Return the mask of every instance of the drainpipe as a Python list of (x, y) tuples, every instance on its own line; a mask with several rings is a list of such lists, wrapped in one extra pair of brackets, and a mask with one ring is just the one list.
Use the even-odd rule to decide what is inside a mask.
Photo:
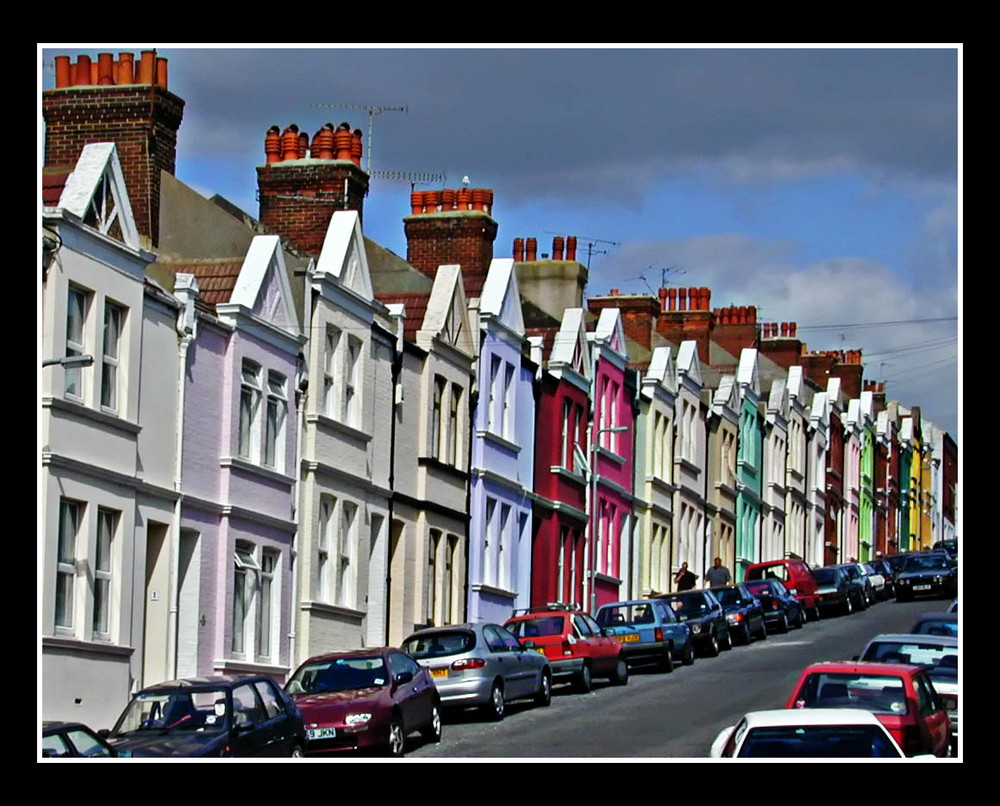
[(174, 293), (183, 306), (177, 320), (176, 329), (180, 337), (177, 385), (177, 414), (175, 426), (175, 457), (174, 490), (177, 495), (170, 532), (169, 559), (169, 602), (167, 632), (167, 661), (168, 679), (176, 679), (178, 672), (178, 654), (177, 649), (179, 602), (178, 578), (179, 574), (179, 548), (183, 500), (182, 483), (186, 369), (189, 347), (196, 336), (196, 315), (193, 304), (199, 292), (197, 280), (193, 274), (178, 273), (175, 278)]
[(394, 519), (396, 435), (397, 408), (402, 401), (402, 389), (400, 382), (403, 358), (405, 308), (401, 306), (389, 305), (390, 315), (396, 322), (396, 338), (391, 366), (391, 381), (392, 387), (390, 413), (390, 430), (389, 483), (390, 495), (388, 505), (388, 521), (386, 529), (386, 555), (385, 578), (383, 601), (383, 614), (384, 646), (390, 646), (391, 594), (392, 575), (391, 570), (391, 548)]

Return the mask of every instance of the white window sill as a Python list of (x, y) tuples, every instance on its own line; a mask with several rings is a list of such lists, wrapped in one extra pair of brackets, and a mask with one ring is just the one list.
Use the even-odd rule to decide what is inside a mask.
[(476, 432), (476, 436), (494, 443), (515, 453), (521, 452), (521, 446), (513, 442), (498, 434), (488, 431), (481, 430)]
[(306, 416), (306, 422), (310, 424), (316, 424), (328, 430), (336, 431), (348, 437), (358, 441), (370, 441), (373, 436), (353, 426), (333, 418), (323, 413), (311, 414)]
[(244, 458), (233, 456), (229, 456), (220, 458), (220, 467), (231, 467), (275, 481), (288, 485), (294, 485), (295, 479), (277, 471), (255, 464)]

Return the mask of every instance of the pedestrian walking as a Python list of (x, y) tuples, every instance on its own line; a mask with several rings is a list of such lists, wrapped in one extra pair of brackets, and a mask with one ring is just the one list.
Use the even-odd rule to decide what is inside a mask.
[(696, 583), (697, 579), (696, 575), (688, 569), (688, 562), (683, 562), (674, 577), (674, 581), (679, 591), (683, 591), (693, 589)]
[(717, 587), (730, 584), (732, 580), (732, 576), (728, 568), (722, 565), (721, 557), (715, 557), (712, 568), (709, 568), (704, 577), (706, 583), (706, 587)]

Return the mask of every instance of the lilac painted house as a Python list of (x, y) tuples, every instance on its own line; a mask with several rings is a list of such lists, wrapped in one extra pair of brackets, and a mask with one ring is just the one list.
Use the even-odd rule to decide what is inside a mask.
[(477, 316), (481, 338), (477, 374), (478, 396), (473, 417), (473, 428), (469, 511), (470, 515), (468, 595), (468, 620), (475, 622), (494, 621), (500, 623), (510, 617), (513, 609), (529, 607), (531, 571), (532, 500), (535, 408), (533, 386), (536, 368), (527, 356), (527, 342), (516, 275), (512, 259), (493, 259), (476, 310), (473, 306), (473, 327)]
[(261, 672), (281, 679), (290, 672), (293, 601), (297, 441), (298, 355), (303, 346), (278, 236), (256, 236), (242, 262), (203, 261), (175, 265), (175, 294), (190, 312), (184, 371), (180, 530), (176, 568), (178, 597), (176, 623), (167, 626), (176, 632), (178, 677), (228, 672)]

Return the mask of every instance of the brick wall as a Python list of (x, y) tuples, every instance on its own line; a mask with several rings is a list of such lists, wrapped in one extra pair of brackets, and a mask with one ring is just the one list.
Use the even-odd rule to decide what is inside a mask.
[(184, 101), (163, 88), (155, 85), (127, 85), (123, 86), (73, 87), (43, 91), (43, 116), (45, 125), (44, 162), (46, 166), (74, 165), (85, 144), (96, 142), (114, 142), (117, 147), (137, 227), (140, 233), (154, 247), (158, 245), (159, 227), (160, 171), (166, 171), (172, 175), (175, 171), (177, 135), (183, 115)]
[(316, 256), (320, 253), (331, 217), (336, 210), (355, 210), (363, 216), (363, 203), (368, 190), (369, 177), (361, 168), (346, 160), (317, 160), (310, 159), (271, 163), (257, 167), (260, 206), (259, 219), (269, 230), (278, 234), (297, 249), (311, 256)]
[(433, 279), (439, 265), (456, 264), (461, 265), (466, 295), (468, 299), (480, 297), (486, 275), (493, 257), (493, 244), (497, 234), (498, 224), (493, 218), (484, 212), (471, 210), (413, 215), (404, 219), (404, 229), (407, 239), (407, 261)]

